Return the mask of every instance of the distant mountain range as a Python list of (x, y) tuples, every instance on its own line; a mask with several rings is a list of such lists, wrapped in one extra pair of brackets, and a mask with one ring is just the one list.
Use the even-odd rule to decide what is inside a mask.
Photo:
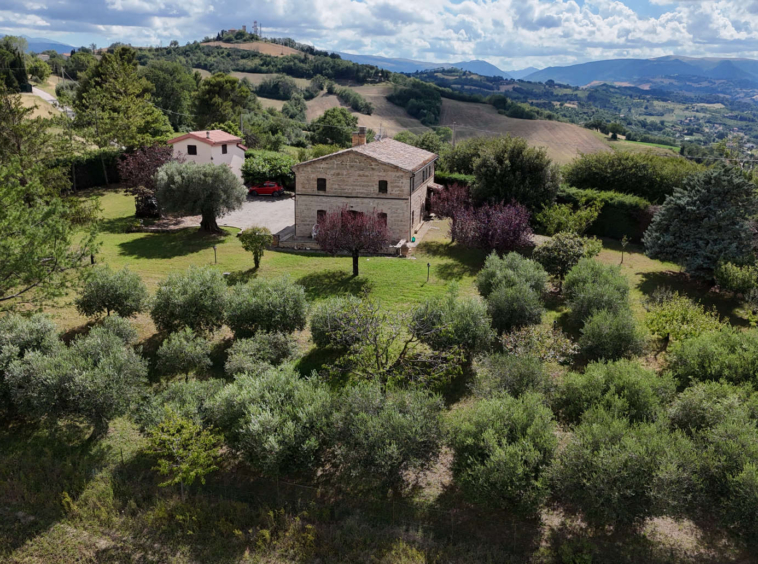
[(652, 59), (622, 59), (599, 61), (562, 67), (549, 67), (526, 76), (525, 80), (536, 82), (545, 82), (549, 80), (575, 86), (583, 86), (594, 83), (601, 82), (629, 83), (635, 85), (641, 85), (646, 82), (669, 77), (676, 77), (681, 80), (706, 79), (713, 81), (745, 82), (758, 84), (758, 60), (743, 59), (694, 58), (671, 56)]
[[(23, 38), (27, 40), (28, 44), (27, 52), (41, 53), (42, 51), (53, 50), (59, 53), (69, 53), (74, 47), (63, 43), (48, 39), (42, 38), (34, 38), (21, 35)], [(0, 37), (4, 37), (4, 35), (0, 35)]]
[(393, 58), (345, 53), (339, 53), (342, 58), (361, 64), (367, 64), (395, 72), (410, 73), (440, 68), (455, 68), (485, 76), (496, 76), (506, 78), (520, 79), (539, 70), (532, 67), (520, 70), (505, 71), (486, 61), (478, 60), (451, 63), (437, 62), (426, 62), (400, 58)]

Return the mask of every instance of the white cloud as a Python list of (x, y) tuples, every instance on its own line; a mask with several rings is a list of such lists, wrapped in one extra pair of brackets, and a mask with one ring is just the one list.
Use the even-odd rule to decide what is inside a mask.
[(99, 44), (120, 41), (142, 44), (166, 43), (173, 39), (188, 41), (215, 34), (220, 28), (251, 26), (254, 19), (262, 22), (267, 35), (291, 37), (327, 49), (427, 60), (450, 61), (481, 57), (503, 68), (563, 64), (599, 58), (650, 57), (674, 54), (697, 56), (712, 55), (758, 57), (758, 0), (643, 0), (663, 7), (661, 16), (649, 17), (616, 0), (551, 0), (427, 0), (423, 2), (403, 0), (195, 0), (38, 0), (21, 7), (16, 0), (0, 0), (0, 20), (4, 26), (14, 26), (32, 35), (35, 29), (56, 33), (75, 32), (81, 36), (88, 34)]

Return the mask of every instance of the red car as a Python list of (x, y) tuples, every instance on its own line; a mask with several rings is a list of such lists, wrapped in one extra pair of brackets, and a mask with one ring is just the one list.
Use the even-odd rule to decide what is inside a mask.
[(278, 182), (271, 181), (267, 181), (260, 184), (250, 186), (249, 191), (249, 196), (270, 195), (280, 197), (283, 195), (284, 189)]

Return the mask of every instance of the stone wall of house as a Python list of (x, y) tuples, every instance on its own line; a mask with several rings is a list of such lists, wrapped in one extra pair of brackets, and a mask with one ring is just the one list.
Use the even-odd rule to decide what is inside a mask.
[(381, 213), (387, 213), (387, 224), (391, 242), (394, 243), (400, 240), (409, 238), (409, 203), (407, 199), (328, 197), (298, 194), (296, 198), (296, 237), (307, 237), (311, 235), (313, 226), (317, 223), (318, 211), (323, 209), (327, 214), (338, 210), (346, 206), (352, 210), (366, 214)]
[[(391, 240), (393, 244), (402, 239), (408, 240), (412, 237), (411, 210), (415, 211), (413, 230), (418, 228), (423, 219), (423, 210), (427, 192), (427, 186), (433, 179), (433, 174), (423, 183), (421, 173), (416, 174), (417, 189), (411, 194), (410, 190), (411, 174), (359, 153), (347, 152), (340, 155), (320, 160), (296, 168), (296, 191), (295, 216), (297, 237), (309, 237), (317, 220), (318, 209), (329, 213), (346, 206), (350, 209), (364, 213), (386, 213)], [(387, 181), (387, 194), (379, 193), (379, 181)], [(319, 178), (326, 179), (326, 191), (317, 190)]]
[(412, 193), (410, 207), (412, 213), (411, 216), (413, 224), (411, 226), (411, 237), (421, 227), (425, 213), (425, 204), (427, 197), (429, 182), (425, 182), (422, 186), (418, 188)]

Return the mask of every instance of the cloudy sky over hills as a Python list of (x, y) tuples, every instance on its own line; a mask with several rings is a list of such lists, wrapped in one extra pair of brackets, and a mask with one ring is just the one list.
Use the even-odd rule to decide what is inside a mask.
[(221, 28), (251, 27), (253, 20), (263, 21), (265, 35), (280, 37), (287, 36), (327, 49), (363, 54), (437, 61), (484, 59), (503, 68), (565, 64), (598, 59), (678, 55), (758, 58), (758, 0), (422, 0), (120, 0), (0, 0), (0, 34), (16, 34), (53, 39), (75, 45), (94, 43), (104, 47), (117, 40), (138, 45), (166, 45), (174, 38), (182, 43), (215, 34)]

